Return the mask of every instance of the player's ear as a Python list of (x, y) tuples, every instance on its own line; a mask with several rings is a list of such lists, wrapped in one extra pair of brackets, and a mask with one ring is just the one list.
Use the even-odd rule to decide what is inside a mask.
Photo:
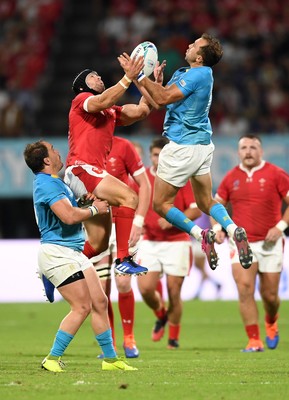
[(203, 64), (203, 59), (202, 55), (198, 54), (200, 55), (197, 55), (196, 60), (199, 64)]
[(44, 165), (50, 165), (50, 161), (49, 157), (45, 157), (43, 160)]

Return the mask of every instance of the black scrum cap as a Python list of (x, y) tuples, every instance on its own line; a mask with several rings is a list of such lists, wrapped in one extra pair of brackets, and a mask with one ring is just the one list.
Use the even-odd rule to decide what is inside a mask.
[(90, 73), (94, 72), (96, 72), (90, 69), (86, 69), (82, 71), (75, 77), (75, 78), (72, 85), (72, 88), (75, 93), (78, 94), (82, 92), (90, 92), (94, 94), (96, 94), (98, 93), (94, 90), (88, 87), (86, 83), (86, 78)]

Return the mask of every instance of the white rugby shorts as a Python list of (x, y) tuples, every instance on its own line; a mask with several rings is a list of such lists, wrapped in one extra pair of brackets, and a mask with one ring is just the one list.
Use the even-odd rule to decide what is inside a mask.
[[(277, 242), (271, 246), (268, 246), (264, 241), (250, 242), (250, 246), (252, 250), (253, 254), (253, 262), (258, 263), (258, 271), (262, 273), (277, 273), (282, 272), (284, 247), (283, 244), (284, 239), (282, 237), (277, 240)], [(230, 237), (229, 242), (231, 264), (239, 263), (239, 258), (237, 248), (234, 240)]]
[(204, 175), (209, 173), (213, 158), (213, 152), (215, 147), (213, 143), (206, 145), (197, 144), (195, 145), (180, 145), (171, 141), (160, 151), (157, 174), (161, 179), (177, 187), (183, 187), (192, 176)]
[(184, 277), (188, 275), (190, 270), (192, 257), (191, 258), (192, 246), (191, 241), (166, 242), (162, 241), (157, 241), (141, 240), (138, 246), (138, 250), (136, 258), (138, 263), (148, 268), (148, 272), (157, 272), (164, 273), (168, 275)]
[(80, 252), (67, 247), (61, 246), (55, 244), (51, 244), (45, 243), (46, 244), (41, 244), (38, 253), (38, 261), (39, 271), (57, 287), (72, 275), (80, 271), (83, 271), (90, 267), (94, 267), (91, 262), (82, 252)]
[(70, 166), (66, 168), (64, 177), (64, 181), (70, 188), (74, 194), (77, 200), (82, 196), (88, 192), (94, 193), (93, 192), (101, 180), (108, 174), (106, 170), (101, 170), (91, 165), (84, 164), (82, 165)]

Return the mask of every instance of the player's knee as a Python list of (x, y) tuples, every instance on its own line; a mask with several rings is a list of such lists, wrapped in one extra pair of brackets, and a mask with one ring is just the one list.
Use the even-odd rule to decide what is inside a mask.
[(267, 303), (272, 304), (273, 304), (277, 302), (279, 298), (278, 293), (278, 291), (273, 290), (269, 289), (267, 290), (260, 290), (262, 299)]
[(140, 292), (143, 298), (150, 298), (154, 297), (154, 290), (151, 288), (147, 286), (142, 286), (144, 287), (139, 287)]
[(119, 277), (115, 277), (117, 278), (115, 280), (118, 292), (122, 293), (126, 293), (130, 292), (131, 288), (131, 276), (123, 276)]
[(90, 313), (91, 311), (91, 305), (90, 300), (79, 305), (75, 310), (77, 313), (81, 315), (83, 321), (85, 320)]
[(119, 201), (119, 205), (128, 207), (134, 209), (136, 209), (138, 205), (138, 196), (133, 190), (129, 190), (124, 198)]
[(97, 314), (102, 314), (108, 310), (108, 298), (106, 294), (104, 293), (103, 292), (102, 296), (98, 296), (97, 301), (93, 301), (92, 307), (92, 311), (95, 312), (99, 313)]

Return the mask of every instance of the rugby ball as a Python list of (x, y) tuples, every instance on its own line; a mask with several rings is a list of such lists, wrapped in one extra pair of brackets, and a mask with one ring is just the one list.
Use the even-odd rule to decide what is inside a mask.
[(131, 54), (130, 58), (143, 56), (144, 58), (144, 64), (145, 64), (143, 72), (147, 77), (151, 75), (153, 72), (157, 62), (158, 58), (158, 52), (156, 47), (152, 42), (146, 41), (142, 43), (141, 43), (137, 46), (135, 48)]

